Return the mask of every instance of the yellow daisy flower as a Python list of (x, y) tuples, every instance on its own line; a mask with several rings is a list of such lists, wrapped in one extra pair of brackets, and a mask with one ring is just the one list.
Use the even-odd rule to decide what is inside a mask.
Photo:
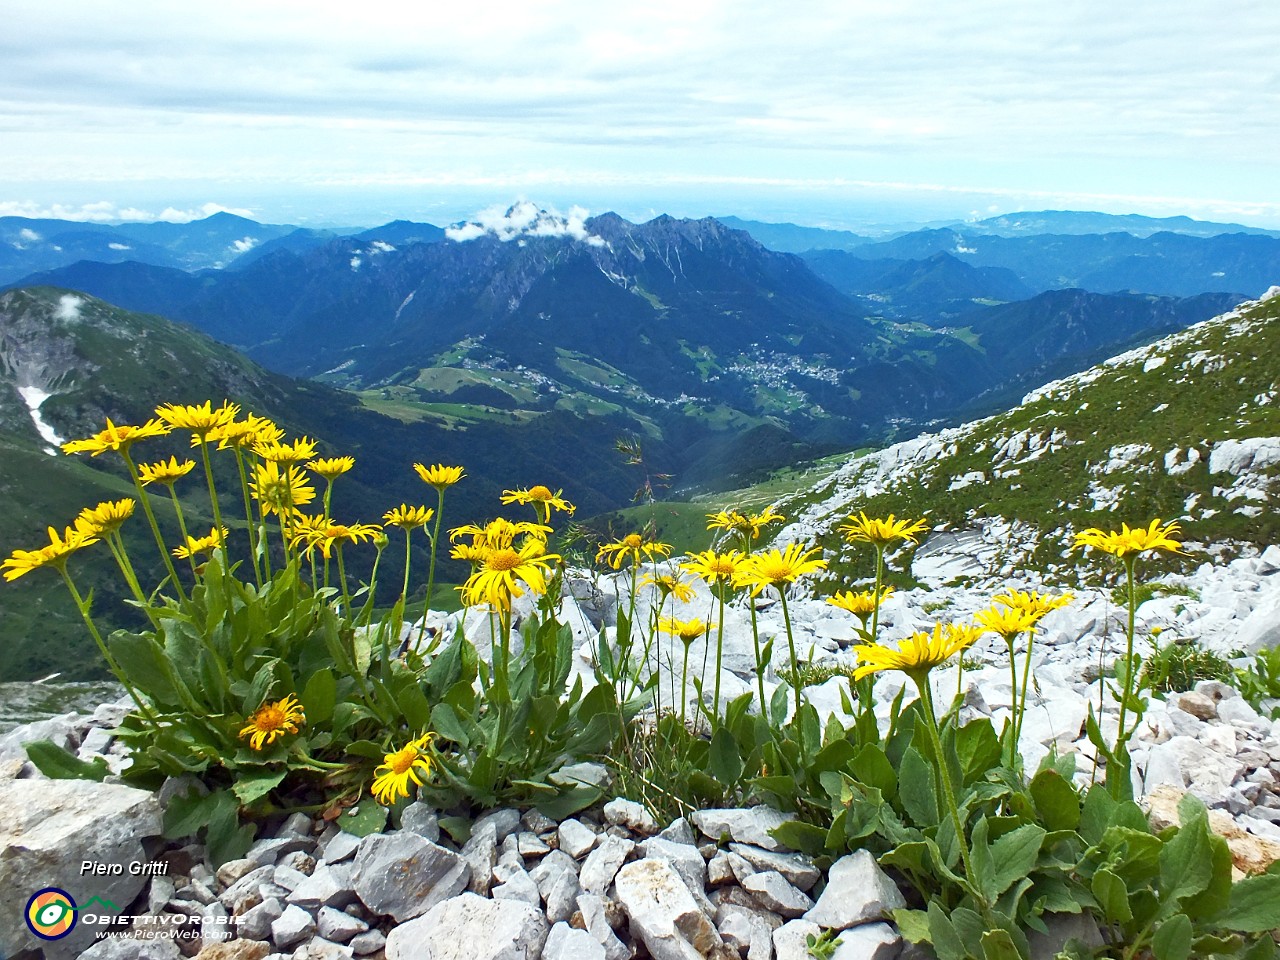
[(302, 437), (290, 443), (283, 443), (279, 441), (259, 442), (252, 447), (253, 451), (264, 460), (285, 465), (297, 464), (315, 457), (317, 442), (306, 437)]
[(669, 596), (675, 596), (681, 603), (689, 603), (695, 596), (693, 586), (675, 574), (658, 574), (646, 573), (641, 579), (641, 585), (655, 586), (660, 592), (664, 600)]
[(925, 520), (897, 520), (892, 513), (885, 519), (867, 517), (864, 511), (857, 516), (850, 516), (849, 521), (838, 528), (848, 543), (867, 542), (881, 549), (898, 539), (908, 540), (914, 543), (918, 543), (917, 535), (927, 530), (928, 526)]
[(826, 603), (852, 613), (864, 622), (894, 591), (893, 586), (886, 586), (881, 589), (878, 599), (875, 590), (851, 591), (838, 592), (827, 598)]
[(245, 725), (237, 735), (241, 738), (248, 739), (252, 749), (259, 751), (286, 734), (296, 734), (305, 720), (304, 712), (294, 695), (290, 694), (281, 700), (263, 705), (248, 718)]
[(96, 507), (83, 509), (76, 519), (75, 523), (76, 527), (95, 537), (111, 533), (119, 529), (128, 518), (132, 516), (137, 502), (131, 498), (124, 498), (118, 501), (101, 502)]
[(655, 556), (669, 557), (672, 547), (668, 544), (647, 540), (638, 533), (631, 533), (620, 539), (600, 546), (596, 556), (596, 561), (606, 560), (614, 570), (618, 570), (625, 558), (630, 557), (634, 565), (641, 564), (641, 554), (652, 560)]
[(383, 514), (384, 520), (388, 526), (396, 526), (408, 531), (424, 526), (435, 516), (435, 509), (422, 506), (410, 507), (404, 503)]
[(413, 467), (421, 479), (441, 492), (446, 488), (458, 482), (465, 477), (464, 468), (460, 466), (449, 466), (438, 464), (428, 467), (416, 462)]
[(1068, 592), (1060, 595), (1042, 594), (1036, 591), (1020, 591), (1011, 589), (994, 597), (993, 601), (1015, 610), (1027, 613), (1036, 621), (1041, 620), (1048, 612), (1067, 606), (1075, 597)]
[(350, 456), (344, 456), (335, 458), (325, 458), (313, 460), (306, 464), (306, 468), (328, 481), (333, 480), (352, 469), (355, 463), (354, 458)]
[(317, 529), (306, 529), (299, 533), (295, 532), (292, 543), (296, 547), (304, 543), (307, 552), (319, 547), (323, 556), (327, 559), (331, 557), (333, 545), (341, 546), (348, 543), (357, 543), (362, 540), (371, 540), (382, 531), (378, 525), (357, 523), (350, 525), (339, 524), (331, 522)]
[(451, 558), (468, 562), (474, 566), (484, 561), (490, 549), (478, 540), (470, 544), (455, 544), (452, 548), (450, 554)]
[(970, 625), (935, 624), (931, 633), (917, 632), (899, 643), (897, 650), (878, 644), (857, 645), (854, 649), (862, 665), (855, 669), (853, 676), (855, 681), (874, 673), (890, 670), (901, 670), (919, 682), (929, 671), (971, 646), (981, 634), (980, 630)]
[(272, 460), (264, 464), (255, 464), (250, 487), (253, 496), (259, 503), (263, 512), (290, 515), (293, 510), (314, 500), (316, 494), (314, 487), (310, 486), (304, 474), (297, 467), (289, 466), (282, 471), (281, 466)]
[(482, 527), (472, 524), (464, 525), (450, 530), (450, 539), (454, 541), (466, 536), (479, 539), (484, 546), (495, 549), (511, 547), (516, 537), (523, 535), (545, 542), (548, 536), (552, 531), (550, 527), (526, 521), (513, 522), (502, 518), (496, 518)]
[(60, 445), (65, 454), (87, 452), (95, 456), (107, 451), (125, 452), (135, 442), (142, 439), (167, 435), (171, 431), (160, 420), (149, 420), (141, 426), (117, 425), (108, 418), (104, 430), (88, 438), (69, 441)]
[(553, 561), (560, 559), (558, 555), (544, 553), (545, 545), (535, 538), (527, 538), (519, 550), (507, 547), (488, 550), (482, 562), (461, 588), (463, 601), (466, 606), (489, 605), (501, 611), (509, 610), (512, 597), (522, 596), (524, 591), (519, 584), (523, 583), (532, 592), (540, 595), (546, 591), (546, 576)]
[(370, 790), (379, 804), (390, 805), (399, 797), (409, 797), (408, 785), (411, 781), (419, 787), (424, 785), (423, 777), (429, 777), (431, 772), (431, 760), (428, 754), (428, 745), (435, 735), (430, 733), (408, 743), (399, 750), (384, 755), (384, 763), (375, 768), (375, 779)]
[(735, 580), (741, 565), (746, 559), (746, 555), (736, 550), (721, 552), (707, 550), (692, 555), (693, 559), (680, 564), (681, 569), (694, 574), (709, 585)]
[(211, 552), (216, 548), (222, 547), (229, 532), (224, 526), (221, 530), (212, 527), (209, 535), (199, 538), (187, 536), (185, 544), (171, 550), (174, 556), (181, 559), (193, 558), (201, 554)]
[(659, 622), (659, 629), (664, 632), (680, 638), (686, 646), (706, 634), (711, 627), (698, 618), (690, 620), (683, 620), (673, 617), (664, 617)]
[(527, 489), (504, 490), (499, 502), (506, 504), (532, 504), (542, 524), (548, 523), (552, 509), (573, 514), (577, 508), (562, 497), (563, 490), (557, 490), (554, 494), (547, 486), (536, 485)]
[(210, 400), (206, 400), (202, 405), (191, 405), (167, 404), (156, 408), (156, 415), (167, 424), (170, 429), (189, 429), (193, 435), (193, 445), (207, 441), (211, 433), (232, 423), (239, 412), (239, 405), (225, 401), (218, 409), (213, 409)]
[(5, 581), (12, 581), (39, 567), (50, 566), (64, 571), (67, 558), (76, 551), (99, 542), (93, 534), (83, 529), (66, 528), (61, 538), (53, 527), (47, 527), (50, 543), (46, 546), (33, 551), (15, 549), (9, 558), (0, 563), (0, 568), (9, 568), (4, 570)]
[(1018, 635), (1033, 630), (1039, 618), (1022, 609), (1007, 607), (997, 607), (981, 611), (975, 615), (975, 621), (986, 632), (996, 633), (1008, 642)]
[(828, 561), (812, 556), (820, 552), (820, 548), (816, 547), (805, 550), (798, 544), (792, 543), (782, 551), (774, 549), (765, 553), (748, 556), (742, 563), (734, 580), (734, 586), (750, 586), (753, 597), (757, 595), (767, 586), (774, 586), (781, 589), (781, 584), (793, 582), (799, 577), (825, 568)]
[(168, 462), (162, 461), (152, 464), (140, 464), (138, 469), (141, 482), (144, 486), (154, 482), (169, 486), (188, 473), (195, 467), (195, 461), (189, 459), (179, 463), (176, 458), (171, 456)]
[(1091, 528), (1075, 535), (1075, 548), (1093, 547), (1123, 560), (1129, 557), (1156, 550), (1161, 550), (1185, 555), (1180, 541), (1172, 538), (1181, 532), (1176, 520), (1163, 525), (1160, 519), (1154, 519), (1147, 528), (1130, 528), (1127, 523), (1122, 524), (1122, 530), (1105, 532), (1097, 528)]
[(755, 515), (746, 515), (736, 510), (730, 511), (722, 511), (712, 514), (707, 514), (707, 530), (718, 529), (737, 533), (751, 540), (758, 538), (764, 526), (773, 522), (784, 520), (784, 516), (777, 513), (770, 507)]
[(234, 449), (247, 450), (259, 444), (270, 444), (278, 442), (283, 438), (285, 432), (269, 419), (249, 413), (244, 421), (236, 421), (214, 429), (208, 435), (209, 442), (217, 442), (219, 450)]

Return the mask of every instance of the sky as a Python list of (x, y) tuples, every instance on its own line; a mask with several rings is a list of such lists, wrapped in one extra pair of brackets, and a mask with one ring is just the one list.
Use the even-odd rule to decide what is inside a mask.
[(0, 214), (98, 219), (188, 219), (225, 209), (279, 224), (372, 225), (399, 217), (445, 224), (518, 198), (629, 217), (727, 215), (843, 228), (979, 218), (1021, 210), (1074, 209), (1220, 220), (1280, 229), (1280, 4), (1270, 0), (963, 0), (818, 0), (787, 4), (762, 0), (651, 0), (645, 3), (555, 2), (423, 3), (164, 0), (19, 2), (8, 3), (0, 45)]

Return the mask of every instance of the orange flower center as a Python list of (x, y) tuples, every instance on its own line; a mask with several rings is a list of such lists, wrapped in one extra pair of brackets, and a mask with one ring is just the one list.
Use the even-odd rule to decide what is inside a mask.
[(635, 533), (633, 533), (626, 536), (622, 541), (629, 549), (639, 549), (642, 545), (643, 541), (640, 535)]
[(709, 570), (718, 577), (727, 577), (732, 575), (735, 571), (735, 565), (733, 561), (726, 557), (719, 557), (711, 561), (708, 565)]
[(284, 728), (286, 721), (285, 711), (273, 704), (262, 706), (253, 716), (253, 725), (257, 730), (265, 732), (273, 732)]
[(512, 570), (520, 564), (520, 556), (515, 550), (508, 548), (491, 551), (486, 559), (486, 563), (490, 570), (505, 571)]
[(532, 499), (546, 502), (553, 499), (553, 494), (546, 486), (540, 485), (535, 485), (529, 489), (528, 494)]
[(403, 775), (409, 771), (419, 756), (417, 749), (412, 746), (408, 746), (386, 757), (387, 765), (395, 775)]

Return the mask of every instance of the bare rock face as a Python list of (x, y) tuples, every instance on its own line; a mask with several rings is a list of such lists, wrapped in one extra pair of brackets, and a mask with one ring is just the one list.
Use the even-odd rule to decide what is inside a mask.
[(471, 893), (465, 893), (438, 904), (421, 917), (393, 928), (387, 939), (385, 953), (387, 960), (527, 960), (541, 956), (549, 931), (549, 924), (540, 910), (517, 900), (490, 900)]
[(355, 891), (364, 905), (377, 914), (390, 915), (400, 922), (418, 916), (460, 893), (467, 886), (471, 870), (467, 861), (460, 856), (414, 833), (371, 835), (361, 842), (351, 876)]
[[(69, 935), (54, 941), (41, 940), (31, 934), (23, 917), (28, 902), (34, 894), (49, 887), (64, 891), (82, 906), (95, 897), (124, 909), (141, 892), (147, 877), (130, 871), (130, 864), (146, 864), (141, 840), (161, 833), (161, 809), (152, 793), (124, 786), (86, 781), (33, 779), (0, 782), (0, 895), (0, 955), (11, 956), (25, 949), (43, 949), (48, 960), (71, 960), (92, 944), (98, 927), (78, 922)], [(102, 865), (106, 873), (81, 873), (85, 862)], [(114, 915), (106, 906), (99, 912)]]
[(711, 956), (737, 954), (726, 946), (717, 930), (695, 900), (676, 869), (665, 860), (645, 859), (623, 866), (616, 878), (617, 897), (629, 915), (631, 931), (645, 946), (654, 960), (699, 960)]

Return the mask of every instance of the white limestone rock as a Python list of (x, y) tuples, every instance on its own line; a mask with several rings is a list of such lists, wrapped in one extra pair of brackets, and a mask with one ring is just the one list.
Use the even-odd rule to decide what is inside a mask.
[(700, 907), (673, 866), (663, 860), (645, 859), (628, 864), (619, 871), (616, 883), (618, 899), (627, 912), (632, 933), (643, 942), (654, 960), (701, 960), (724, 946), (722, 939), (707, 915)]
[(549, 925), (540, 910), (517, 900), (491, 900), (468, 892), (438, 903), (422, 916), (396, 926), (387, 937), (385, 952), (386, 960), (528, 960), (541, 955), (549, 932)]

